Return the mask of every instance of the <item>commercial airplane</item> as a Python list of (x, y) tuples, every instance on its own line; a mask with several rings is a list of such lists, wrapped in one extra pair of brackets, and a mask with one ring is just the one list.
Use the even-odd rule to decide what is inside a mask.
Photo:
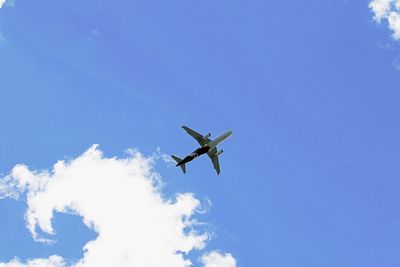
[(219, 136), (213, 140), (208, 138), (212, 135), (209, 133), (203, 136), (195, 131), (186, 126), (181, 127), (199, 143), (201, 147), (197, 149), (187, 156), (182, 159), (173, 155), (171, 157), (177, 162), (176, 166), (180, 166), (183, 172), (186, 173), (186, 164), (201, 155), (207, 153), (207, 154), (211, 160), (214, 168), (219, 176), (220, 173), (220, 167), (219, 163), (218, 156), (222, 154), (224, 150), (218, 150), (216, 146), (223, 141), (232, 135), (233, 131), (227, 132)]

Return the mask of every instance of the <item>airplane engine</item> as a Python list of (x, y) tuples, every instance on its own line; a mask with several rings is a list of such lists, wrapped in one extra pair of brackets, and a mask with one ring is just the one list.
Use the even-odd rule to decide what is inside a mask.
[(223, 152), (222, 148), (221, 150), (220, 150), (214, 155), (217, 156), (218, 156), (222, 154)]
[(204, 141), (205, 140), (211, 136), (211, 134), (209, 133), (203, 136)]

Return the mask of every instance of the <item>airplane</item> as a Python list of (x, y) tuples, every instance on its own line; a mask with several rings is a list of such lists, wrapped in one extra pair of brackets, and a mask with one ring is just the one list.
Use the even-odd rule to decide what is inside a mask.
[(172, 155), (170, 156), (177, 162), (176, 167), (180, 166), (183, 172), (186, 173), (186, 164), (199, 156), (207, 153), (207, 154), (211, 160), (214, 167), (218, 176), (220, 173), (220, 167), (219, 163), (218, 156), (222, 154), (224, 150), (218, 150), (217, 145), (232, 135), (233, 131), (229, 131), (219, 136), (213, 140), (208, 138), (212, 135), (209, 133), (205, 135), (202, 135), (186, 126), (181, 127), (199, 143), (201, 147), (197, 149), (182, 159), (176, 156)]

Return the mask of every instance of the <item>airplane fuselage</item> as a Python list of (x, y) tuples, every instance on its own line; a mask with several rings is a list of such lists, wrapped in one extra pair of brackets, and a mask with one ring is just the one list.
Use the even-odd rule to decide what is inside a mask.
[(197, 149), (188, 155), (180, 162), (175, 166), (179, 166), (187, 163), (191, 161), (199, 156), (204, 154), (208, 152), (210, 149), (210, 147), (209, 146), (205, 146)]

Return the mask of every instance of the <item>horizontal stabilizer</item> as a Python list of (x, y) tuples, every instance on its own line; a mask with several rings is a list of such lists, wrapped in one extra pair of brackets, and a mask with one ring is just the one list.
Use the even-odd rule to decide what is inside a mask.
[(179, 165), (179, 164), (182, 160), (182, 159), (173, 155), (170, 156), (177, 162), (177, 165), (175, 166), (180, 166), (184, 174), (185, 172), (186, 174), (186, 164), (183, 164)]

